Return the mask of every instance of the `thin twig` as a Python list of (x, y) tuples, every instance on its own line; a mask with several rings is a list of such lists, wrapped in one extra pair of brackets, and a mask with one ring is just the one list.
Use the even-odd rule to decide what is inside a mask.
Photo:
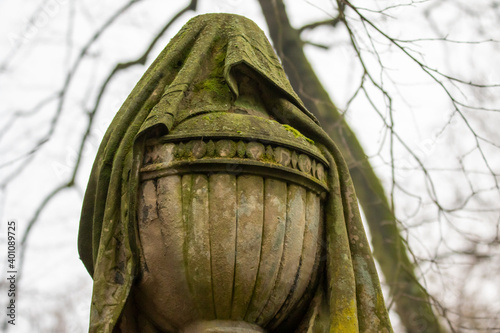
[(72, 83), (74, 77), (81, 63), (85, 59), (90, 48), (99, 38), (107, 28), (113, 24), (115, 20), (125, 13), (128, 9), (141, 0), (131, 0), (115, 12), (94, 34), (87, 42), (81, 50), (72, 67), (67, 71), (64, 82), (60, 90), (58, 97), (58, 103), (54, 114), (50, 122), (49, 128), (48, 130), (27, 153), (17, 157), (10, 161), (5, 162), (1, 167), (7, 166), (17, 161), (36, 153), (40, 147), (50, 140), (56, 128), (64, 108), (64, 104), (66, 100), (66, 95)]

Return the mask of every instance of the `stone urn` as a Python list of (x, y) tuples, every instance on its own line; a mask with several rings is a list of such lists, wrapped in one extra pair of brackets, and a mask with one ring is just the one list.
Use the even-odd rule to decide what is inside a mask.
[(326, 173), (329, 165), (317, 146), (295, 129), (272, 120), (269, 115), (241, 111), (217, 112), (199, 114), (180, 123), (168, 135), (147, 140), (140, 175), (138, 226), (142, 257), (140, 277), (135, 287), (134, 297), (139, 309), (159, 330), (167, 332), (268, 332), (281, 331), (304, 313), (318, 284), (322, 263), (324, 222), (322, 204), (327, 194)]

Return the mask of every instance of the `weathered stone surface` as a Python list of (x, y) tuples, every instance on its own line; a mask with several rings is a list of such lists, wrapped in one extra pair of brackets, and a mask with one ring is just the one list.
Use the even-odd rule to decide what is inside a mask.
[(318, 163), (316, 167), (316, 176), (319, 180), (324, 181), (325, 181), (325, 175), (324, 166), (320, 163)]
[(210, 233), (210, 238), (212, 262), (212, 275), (214, 283), (214, 300), (217, 318), (222, 319), (230, 319), (233, 294), (234, 274), (236, 252), (237, 205), (236, 176), (228, 174), (216, 174), (210, 176), (209, 181)]
[[(318, 177), (317, 165), (321, 164), (325, 157), (312, 150), (307, 153), (300, 153), (293, 149), (276, 144), (264, 146), (262, 142), (254, 141), (247, 142), (242, 140), (228, 139), (211, 140), (203, 139), (179, 141), (173, 143), (162, 143), (157, 140), (149, 142), (146, 146), (146, 156), (141, 170), (146, 179), (154, 179), (170, 173), (167, 171), (173, 163), (177, 169), (186, 166), (193, 165), (193, 160), (202, 160), (209, 169), (208, 164), (221, 165), (217, 159), (234, 159), (234, 162), (223, 161), (227, 163), (226, 172), (242, 172), (241, 166), (248, 165), (254, 166), (260, 163), (262, 167), (268, 168), (270, 163), (279, 165), (282, 171), (290, 172), (288, 180), (294, 181), (309, 188), (313, 188), (318, 192), (327, 190), (326, 178), (324, 174), (324, 167), (318, 171), (322, 178)], [(308, 177), (297, 177), (297, 171), (304, 173)], [(260, 169), (260, 175), (266, 174), (265, 169)], [(253, 172), (259, 172), (255, 168)]]
[(184, 143), (179, 143), (175, 148), (175, 154), (174, 152), (175, 157), (180, 158), (187, 156), (186, 152), (185, 145)]
[(294, 151), (292, 152), (291, 163), (293, 168), (295, 169), (297, 168), (298, 160), (298, 155), (296, 151)]
[(259, 160), (264, 154), (265, 153), (265, 149), (264, 145), (258, 142), (251, 142), (247, 144), (246, 155), (250, 158), (255, 160)]
[(234, 157), (236, 153), (236, 144), (234, 141), (228, 140), (218, 140), (215, 145), (216, 155), (220, 157), (224, 157), (229, 158)]
[(192, 143), (192, 156), (197, 159), (204, 157), (207, 152), (207, 148), (205, 142), (204, 142), (201, 140), (197, 140), (195, 141), (191, 141)]
[(288, 185), (287, 200), (287, 211), (285, 233), (285, 237), (283, 247), (283, 253), (279, 270), (275, 286), (267, 303), (257, 320), (257, 324), (264, 327), (274, 316), (279, 310), (295, 284), (295, 280), (298, 270), (302, 253), (303, 240), (305, 224), (305, 218), (306, 190), (302, 187), (291, 184)]
[(286, 167), (290, 166), (291, 160), (291, 154), (289, 149), (281, 147), (277, 147), (274, 151), (275, 158), (276, 162)]
[(206, 175), (194, 174), (189, 174), (182, 177), (183, 199), (183, 218), (186, 231), (186, 254), (185, 261), (187, 266), (186, 273), (190, 289), (196, 302), (199, 315), (206, 319), (215, 319), (215, 311), (213, 299), (211, 267), (210, 243), (209, 234), (209, 211), (208, 188), (208, 180)]
[(238, 213), (237, 224), (236, 261), (235, 270), (234, 292), (231, 316), (233, 320), (243, 320), (247, 310), (254, 290), (261, 256), (262, 233), (264, 218), (264, 185), (262, 177), (250, 175), (243, 175), (238, 177), (237, 182)]
[[(369, 329), (384, 331), (390, 329), (368, 244), (362, 232), (362, 225), (349, 176), (335, 145), (321, 129), (293, 91), (263, 34), (249, 21), (235, 15), (206, 15), (194, 20), (177, 36), (143, 77), (126, 101), (107, 132), (94, 165), (83, 205), (79, 239), (80, 255), (94, 281), (90, 332), (263, 332), (255, 323), (269, 331), (297, 332), (297, 325), (302, 325), (301, 332), (358, 331)], [(322, 237), (323, 223), (327, 225), (325, 232), (327, 262), (319, 261), (320, 247), (313, 239)], [(309, 303), (314, 294), (325, 303)], [(320, 210), (323, 205), (327, 208), (324, 221)], [(340, 188), (346, 193), (327, 193)], [(317, 210), (318, 197), (324, 201)], [(348, 244), (355, 236), (357, 244)]]
[(141, 187), (140, 207), (138, 214), (139, 220), (146, 224), (150, 223), (154, 220), (158, 218), (157, 211), (156, 191), (155, 182), (150, 180), (143, 183)]
[(269, 328), (276, 328), (285, 318), (285, 317), (303, 296), (308, 286), (311, 282), (318, 246), (321, 246), (323, 242), (318, 232), (321, 219), (320, 212), (320, 198), (314, 193), (309, 191), (306, 193), (305, 212), (305, 224), (303, 244), (299, 270), (294, 288), (291, 294), (289, 294), (286, 300), (273, 321)]
[(213, 157), (215, 154), (215, 145), (213, 141), (211, 139), (207, 144), (206, 150), (207, 149), (206, 155), (210, 157)]
[(227, 321), (219, 320), (214, 321), (207, 321), (197, 322), (191, 325), (184, 330), (183, 329), (183, 333), (264, 333), (266, 331), (256, 325), (244, 322)]
[(299, 167), (300, 170), (306, 173), (310, 173), (311, 169), (311, 158), (304, 154), (300, 154), (298, 163)]
[(181, 182), (181, 177), (177, 175), (158, 179), (156, 189), (152, 180), (142, 184), (142, 198), (139, 202), (139, 211), (144, 213), (140, 216), (139, 233), (145, 260), (143, 264), (146, 268), (139, 283), (135, 298), (139, 305), (155, 322), (163, 327), (172, 329), (176, 326), (181, 326), (195, 319), (195, 308), (191, 299), (187, 299), (182, 295), (189, 294), (189, 289), (187, 284), (183, 252), (185, 235), (182, 217)]
[(264, 308), (275, 285), (281, 261), (285, 234), (285, 229), (287, 209), (287, 183), (276, 179), (269, 178), (265, 180), (264, 191), (264, 220), (262, 240), (261, 255), (256, 283), (252, 298), (252, 301), (247, 311), (245, 319), (250, 322), (255, 322)]
[(243, 141), (239, 141), (237, 144), (237, 153), (238, 157), (243, 158), (245, 156), (246, 150), (246, 145)]
[[(164, 288), (169, 290), (165, 295), (166, 300), (172, 297), (172, 303), (177, 304), (180, 308), (172, 308), (171, 311), (173, 316), (177, 317), (181, 311), (186, 312), (190, 309), (194, 309), (194, 304), (191, 299), (187, 299), (181, 295), (189, 293), (189, 287), (185, 278), (186, 274), (186, 268), (184, 254), (184, 250), (186, 243), (186, 230), (183, 219), (182, 194), (182, 182), (181, 177), (177, 175), (165, 177), (157, 180), (157, 204), (159, 216), (159, 227), (156, 232), (159, 230), (162, 237), (162, 243), (158, 244), (150, 240), (146, 241), (153, 244), (158, 252), (158, 246), (162, 244), (165, 250), (161, 259), (149, 266), (150, 272), (153, 268), (161, 272), (157, 278), (164, 278)], [(176, 322), (182, 325), (192, 319), (193, 313), (190, 316), (182, 317)], [(166, 307), (166, 304), (158, 304), (156, 309), (162, 309)], [(157, 293), (160, 293), (158, 282), (155, 286)]]
[[(171, 141), (151, 141), (150, 146), (160, 146), (151, 150), (153, 158), (148, 159), (141, 171), (143, 176), (148, 172), (154, 175), (153, 181), (162, 184), (179, 171), (183, 176), (177, 176), (178, 197), (176, 207), (179, 207), (182, 222), (170, 223), (181, 226), (181, 231), (176, 232), (163, 227), (162, 232), (183, 236), (183, 244), (177, 239), (172, 243), (183, 248), (176, 253), (169, 253), (173, 258), (164, 258), (165, 263), (181, 265), (182, 269), (171, 272), (153, 270), (159, 283), (165, 284), (159, 291), (176, 285), (176, 291), (165, 292), (173, 302), (182, 302), (183, 297), (190, 300), (182, 310), (188, 312), (177, 321), (166, 321), (174, 312), (160, 310), (164, 308), (181, 309), (175, 306), (156, 302), (154, 311), (165, 312), (169, 316), (152, 316), (161, 327), (172, 325), (183, 329), (200, 321), (229, 320), (236, 322), (244, 321), (275, 329), (296, 307), (302, 299), (308, 300), (313, 293), (308, 287), (314, 284), (315, 266), (318, 270), (318, 241), (321, 223), (320, 200), (321, 187), (309, 186), (324, 158), (314, 150), (294, 149), (287, 143), (282, 145), (279, 141), (260, 141), (253, 138), (244, 139), (229, 135), (190, 139), (176, 138)], [(164, 145), (168, 145), (174, 159), (165, 166), (159, 157)], [(187, 172), (182, 167), (197, 166), (198, 162), (203, 166)], [(158, 197), (158, 207), (168, 207), (163, 199)], [(209, 172), (211, 162), (215, 165), (215, 172)], [(164, 242), (170, 241), (170, 235), (165, 235)], [(165, 196), (167, 188), (157, 195)], [(159, 217), (166, 221), (165, 211)], [(153, 207), (154, 197), (147, 206)], [(301, 183), (300, 179), (306, 179), (309, 183)], [(261, 171), (268, 167), (273, 171)], [(240, 169), (247, 164), (249, 169)]]
[(274, 152), (272, 146), (268, 145), (266, 148), (265, 157), (269, 160), (275, 161), (274, 160)]
[(144, 182), (141, 187), (140, 216), (141, 222), (139, 230), (144, 252), (146, 269), (138, 286), (138, 302), (159, 327), (182, 327), (200, 320), (223, 320), (244, 321), (264, 325), (269, 322), (273, 325), (279, 324), (272, 316), (284, 316), (298, 301), (310, 283), (317, 251), (317, 241), (320, 223), (320, 208), (318, 195), (302, 187), (276, 179), (252, 175), (236, 175), (221, 173), (208, 176), (201, 174), (174, 175)]
[(274, 121), (265, 121), (263, 113), (259, 116), (244, 114), (215, 112), (217, 113), (208, 113), (201, 116), (193, 117), (184, 121), (174, 128), (170, 135), (177, 137), (220, 137), (232, 138), (237, 141), (242, 140), (252, 139), (252, 141), (260, 141), (268, 145), (274, 145), (300, 148), (302, 152), (309, 152), (313, 155), (322, 156), (321, 151), (304, 134), (289, 126), (284, 126), (278, 122)]

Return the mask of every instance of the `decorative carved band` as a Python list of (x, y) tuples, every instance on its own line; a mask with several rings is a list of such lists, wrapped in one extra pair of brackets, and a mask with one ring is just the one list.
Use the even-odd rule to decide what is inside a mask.
[[(163, 175), (191, 171), (208, 171), (227, 171), (236, 170), (240, 171), (246, 166), (261, 174), (272, 175), (279, 178), (292, 178), (302, 177), (314, 183), (317, 190), (318, 184), (324, 192), (327, 188), (326, 182), (327, 178), (325, 165), (315, 157), (302, 152), (276, 145), (270, 144), (266, 145), (257, 141), (239, 141), (226, 139), (216, 140), (192, 140), (184, 142), (158, 144), (147, 146), (141, 170), (143, 179), (152, 179)], [(282, 171), (288, 172), (288, 177), (279, 173)], [(229, 169), (227, 165), (237, 166)], [(225, 167), (221, 168), (222, 163)]]

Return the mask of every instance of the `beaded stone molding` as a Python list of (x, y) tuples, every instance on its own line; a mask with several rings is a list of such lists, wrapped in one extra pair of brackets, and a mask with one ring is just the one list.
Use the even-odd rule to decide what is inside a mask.
[(186, 141), (161, 143), (155, 142), (146, 145), (146, 149), (141, 170), (141, 178), (144, 180), (157, 178), (169, 175), (197, 172), (209, 173), (222, 172), (237, 174), (247, 172), (288, 180), (305, 186), (319, 193), (327, 192), (327, 177), (325, 163), (316, 157), (300, 151), (278, 145), (249, 140), (209, 139), (204, 138)]

